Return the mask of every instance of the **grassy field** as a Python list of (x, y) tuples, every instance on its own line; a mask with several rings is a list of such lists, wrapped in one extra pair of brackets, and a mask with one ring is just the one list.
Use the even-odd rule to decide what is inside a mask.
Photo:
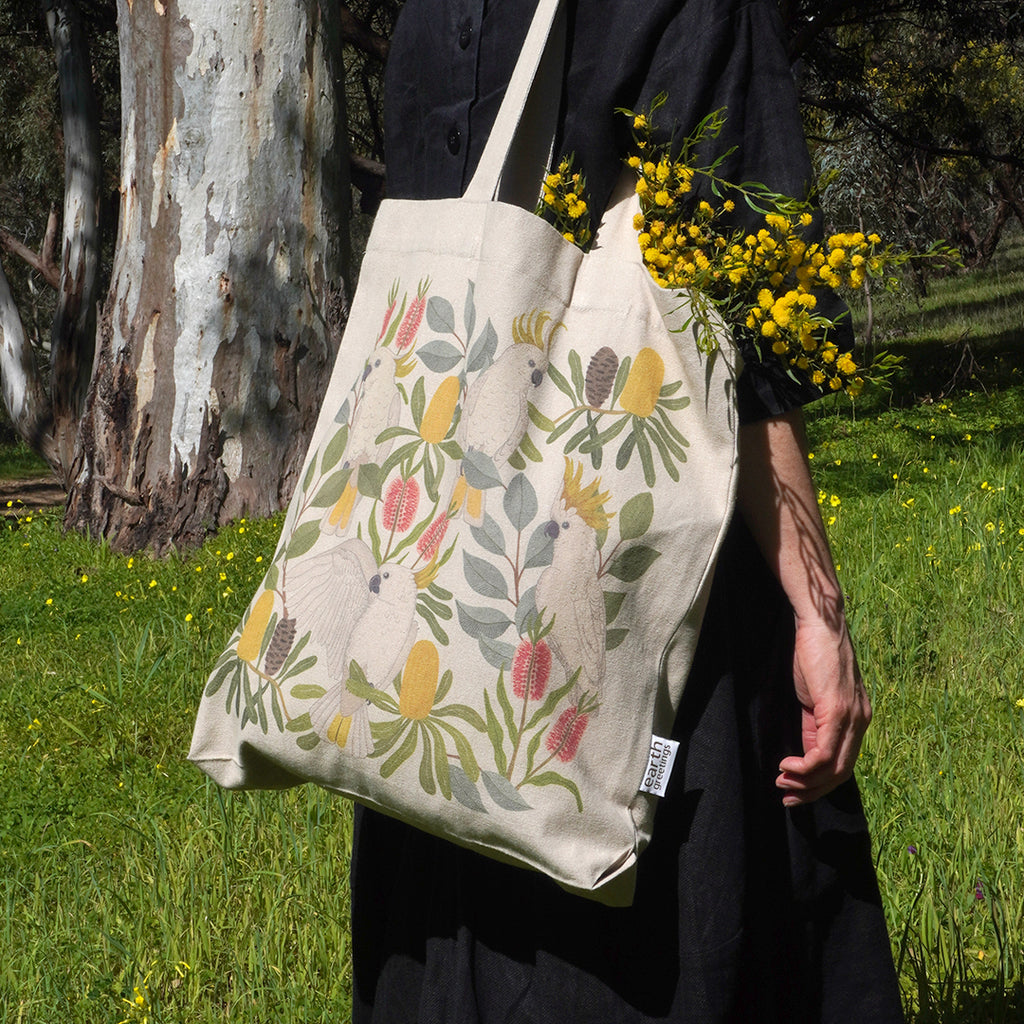
[[(15, 1022), (345, 1021), (349, 996), (347, 859), (351, 819), (347, 807), (309, 788), (277, 794), (227, 795), (206, 782), (183, 760), (202, 683), (261, 575), (279, 529), (275, 522), (236, 522), (196, 552), (164, 561), (115, 555), (76, 536), (63, 536), (55, 513), (12, 508), (0, 527), (0, 830), (0, 1020)], [(899, 392), (850, 404), (823, 404), (810, 412), (814, 470), (876, 713), (858, 772), (875, 839), (878, 870), (911, 1020), (916, 1024), (1020, 1021), (1024, 1012), (1024, 364), (1024, 243), (1018, 242), (984, 273), (939, 283), (923, 306), (880, 307), (879, 322), (903, 328), (888, 345), (908, 358)], [(17, 446), (0, 451), (0, 479), (32, 469)]]

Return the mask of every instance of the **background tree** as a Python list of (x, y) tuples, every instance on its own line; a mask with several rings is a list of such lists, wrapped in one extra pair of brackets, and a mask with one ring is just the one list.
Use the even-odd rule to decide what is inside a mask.
[[(5, 402), (20, 433), (44, 454), (69, 489), (68, 525), (106, 536), (122, 548), (192, 542), (227, 517), (271, 512), (288, 500), (340, 336), (344, 310), (348, 227), (360, 249), (369, 217), (349, 217), (349, 175), (370, 215), (384, 190), (381, 72), (401, 0), (260, 0), (217, 5), (200, 0), (95, 0), (76, 9), (75, 0), (0, 5), (0, 247), (10, 255), (0, 275), (0, 371)], [(978, 260), (991, 256), (1008, 221), (1022, 214), (1021, 79), (1024, 13), (1015, 0), (778, 0), (820, 160), (835, 171), (825, 199), (845, 224), (863, 218), (913, 246), (922, 238), (955, 237)], [(353, 152), (346, 154), (346, 106)], [(101, 303), (98, 331), (89, 321)]]
[[(95, 369), (70, 460), (63, 448), (45, 450), (69, 486), (68, 525), (107, 537), (116, 548), (198, 542), (216, 523), (244, 514), (265, 515), (279, 508), (291, 492), (339, 342), (344, 310), (349, 195), (338, 6), (316, 0), (266, 0), (234, 6), (182, 0), (141, 4), (118, 0), (118, 19), (122, 105), (119, 227), (111, 283), (100, 321)], [(18, 335), (8, 303), (3, 325), (5, 350)], [(49, 393), (56, 394), (68, 379), (53, 359)], [(38, 431), (26, 430), (27, 417), (14, 407), (16, 426), (38, 445)], [(38, 396), (45, 382), (29, 369), (26, 380)]]
[(802, 94), (811, 135), (818, 143), (819, 162), (839, 175), (826, 197), (826, 206), (849, 219), (868, 202), (875, 206), (870, 219), (892, 236), (915, 246), (938, 235), (956, 240), (969, 260), (989, 260), (1010, 217), (1024, 214), (1024, 15), (1018, 0), (983, 0), (967, 5), (939, 0), (864, 0), (859, 3), (781, 0), (780, 6), (790, 34), (790, 51), (801, 70)]

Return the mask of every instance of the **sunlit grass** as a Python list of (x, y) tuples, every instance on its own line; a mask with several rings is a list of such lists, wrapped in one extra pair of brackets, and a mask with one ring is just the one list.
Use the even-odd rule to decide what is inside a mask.
[(916, 1022), (1018, 1021), (1024, 1011), (1024, 655), (1024, 443), (1024, 386), (1001, 393), (998, 402), (975, 394), (909, 409), (887, 411), (860, 422), (821, 409), (812, 422), (813, 460), (824, 515), (848, 600), (848, 611), (876, 712), (858, 770), (876, 847), (879, 876), (905, 992)]
[(0, 1020), (132, 1021), (345, 1020), (349, 998), (348, 909), (349, 806), (311, 788), (275, 794), (222, 794), (183, 759), (207, 670), (254, 589), (275, 541), (280, 522), (235, 524), (192, 555), (163, 561), (115, 555), (74, 535), (63, 535), (55, 514), (26, 512), (0, 526), (0, 669), (6, 684), (0, 697), (0, 950)]
[[(202, 683), (260, 579), (281, 521), (234, 523), (195, 552), (161, 560), (123, 556), (62, 530), (56, 513), (13, 507), (0, 523), (0, 933), (0, 1019), (38, 1024), (111, 1022), (346, 1021), (349, 1002), (348, 905), (349, 807), (312, 788), (260, 794), (222, 794), (184, 760)], [(812, 465), (876, 714), (858, 773), (875, 841), (880, 883), (913, 1024), (987, 1024), (1024, 1020), (1024, 364), (1006, 338), (1019, 341), (1024, 300), (1024, 240), (1017, 240), (988, 271), (937, 281), (924, 305), (880, 306), (875, 315), (889, 347), (906, 354), (909, 365), (895, 395), (811, 408)], [(15, 476), (38, 465), (19, 447), (0, 449), (0, 476)]]

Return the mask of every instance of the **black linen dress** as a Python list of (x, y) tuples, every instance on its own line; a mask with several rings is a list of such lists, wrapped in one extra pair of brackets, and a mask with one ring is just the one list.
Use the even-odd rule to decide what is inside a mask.
[[(692, 672), (673, 734), (682, 743), (667, 795), (658, 810), (653, 843), (640, 859), (635, 903), (629, 908), (609, 908), (566, 893), (544, 876), (499, 864), (358, 807), (352, 874), (353, 1024), (817, 1024), (888, 1024), (903, 1020), (863, 813), (853, 781), (811, 806), (786, 811), (774, 781), (781, 758), (800, 749), (799, 712), (792, 685), (793, 619), (787, 600), (740, 521), (735, 522), (723, 547)], [(689, 131), (708, 111), (728, 107), (727, 127), (718, 147), (738, 146), (723, 173), (733, 180), (758, 180), (799, 195), (810, 171), (773, 3), (730, 0), (579, 0), (569, 4), (569, 46), (558, 149), (573, 153), (588, 177), (595, 223), (620, 171), (629, 142), (627, 121), (612, 112), (617, 105), (639, 110), (663, 89), (671, 96), (662, 118)], [(388, 192), (396, 198), (437, 198), (461, 194), (477, 162), (535, 6), (533, 0), (408, 0), (394, 36), (386, 84)], [(783, 412), (815, 394), (754, 358), (741, 379), (741, 418), (747, 421)]]

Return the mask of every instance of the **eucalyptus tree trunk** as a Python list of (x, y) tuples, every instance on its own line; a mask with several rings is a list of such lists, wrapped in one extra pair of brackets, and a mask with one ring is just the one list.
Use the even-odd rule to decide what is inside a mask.
[(283, 506), (293, 489), (338, 345), (343, 317), (349, 195), (337, 5), (330, 0), (117, 0), (122, 90), (122, 171), (119, 228), (111, 286), (99, 325), (96, 368), (80, 430), (66, 524), (105, 537), (120, 550), (198, 543), (216, 524), (239, 516), (269, 514)]
[(20, 252), (57, 290), (58, 296), (51, 336), (49, 393), (7, 281), (0, 268), (0, 376), (4, 404), (17, 431), (46, 461), (67, 486), (75, 449), (79, 418), (84, 406), (93, 365), (99, 261), (99, 212), (102, 174), (96, 103), (87, 43), (75, 4), (69, 0), (48, 0), (43, 4), (55, 55), (60, 93), (65, 171), (65, 192), (59, 272), (50, 262), (51, 230), (57, 224), (53, 215), (40, 258), (7, 238), (4, 247)]
[(83, 410), (93, 367), (100, 238), (100, 202), (102, 175), (97, 111), (88, 49), (76, 7), (67, 0), (48, 0), (46, 7), (47, 21), (56, 56), (61, 103), (65, 165), (65, 187), (59, 284), (51, 337), (51, 394), (54, 444), (65, 484), (73, 461), (79, 418)]

